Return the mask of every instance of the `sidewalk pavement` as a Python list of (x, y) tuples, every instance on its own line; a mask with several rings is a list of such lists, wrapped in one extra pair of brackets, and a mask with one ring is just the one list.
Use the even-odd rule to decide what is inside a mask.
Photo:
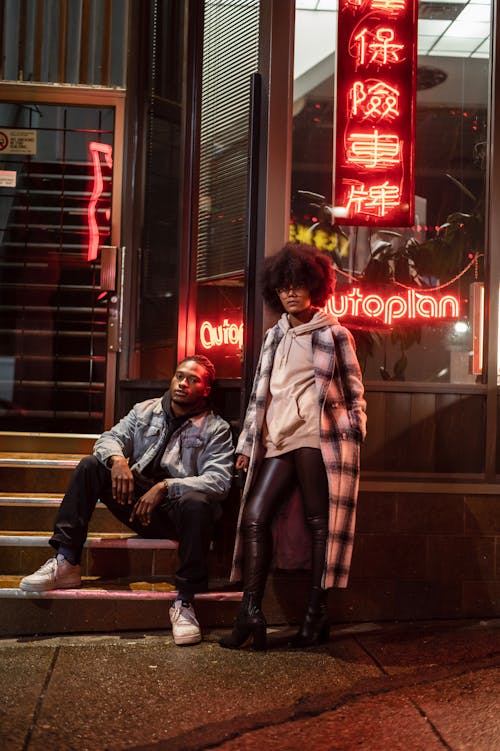
[(497, 751), (500, 747), (500, 620), (403, 623), (376, 623), (333, 627), (328, 645), (296, 650), (286, 646), (292, 630), (270, 629), (268, 652), (222, 650), (217, 641), (224, 631), (206, 632), (203, 643), (189, 647), (175, 647), (170, 630), (107, 635), (28, 637), (0, 640), (0, 734), (2, 751), (117, 751), (125, 749), (147, 751), (199, 751), (212, 748), (227, 751), (439, 751)]

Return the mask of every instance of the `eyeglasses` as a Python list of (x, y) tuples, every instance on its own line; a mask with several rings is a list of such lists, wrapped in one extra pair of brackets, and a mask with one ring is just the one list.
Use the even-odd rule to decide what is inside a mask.
[(276, 291), (279, 296), (286, 294), (291, 290), (299, 294), (305, 294), (308, 290), (304, 284), (298, 283), (297, 284), (293, 284), (286, 287), (282, 287), (276, 288)]

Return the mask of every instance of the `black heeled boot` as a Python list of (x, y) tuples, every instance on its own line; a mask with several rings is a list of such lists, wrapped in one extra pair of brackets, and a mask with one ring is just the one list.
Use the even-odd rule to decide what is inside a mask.
[(308, 607), (301, 626), (298, 632), (291, 640), (290, 645), (294, 647), (306, 647), (320, 644), (329, 641), (329, 635), (330, 625), (327, 612), (327, 591), (317, 587), (313, 587), (310, 595)]
[(250, 642), (251, 637), (253, 642), (253, 649), (261, 651), (266, 649), (266, 621), (261, 609), (261, 598), (252, 592), (244, 593), (240, 609), (234, 626), (232, 631), (229, 635), (222, 638), (219, 643), (222, 647), (230, 649), (236, 649), (251, 643)]

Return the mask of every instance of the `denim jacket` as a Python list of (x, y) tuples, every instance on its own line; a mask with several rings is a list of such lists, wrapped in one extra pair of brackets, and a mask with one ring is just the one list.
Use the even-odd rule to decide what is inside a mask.
[[(212, 500), (222, 500), (228, 493), (232, 482), (234, 450), (230, 427), (221, 417), (208, 410), (187, 420), (170, 437), (161, 460), (161, 466), (165, 471), (165, 477), (170, 478), (168, 498), (178, 498), (191, 490), (207, 494)], [(135, 404), (131, 411), (112, 428), (101, 435), (94, 446), (94, 454), (104, 465), (112, 455), (122, 455), (129, 460), (130, 468), (135, 475), (140, 475), (146, 466), (153, 460), (159, 449), (166, 430), (166, 421), (160, 397)]]

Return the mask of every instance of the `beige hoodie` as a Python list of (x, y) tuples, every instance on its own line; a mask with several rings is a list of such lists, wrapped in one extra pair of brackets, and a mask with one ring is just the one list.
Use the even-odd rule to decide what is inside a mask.
[(270, 380), (270, 392), (264, 427), (263, 440), (266, 451), (265, 456), (272, 457), (303, 447), (320, 448), (318, 395), (315, 384), (312, 351), (311, 332), (315, 329), (338, 323), (336, 319), (320, 310), (313, 317), (310, 322), (293, 327), (290, 326), (287, 314), (283, 314), (278, 323), (284, 334), (277, 348)]

